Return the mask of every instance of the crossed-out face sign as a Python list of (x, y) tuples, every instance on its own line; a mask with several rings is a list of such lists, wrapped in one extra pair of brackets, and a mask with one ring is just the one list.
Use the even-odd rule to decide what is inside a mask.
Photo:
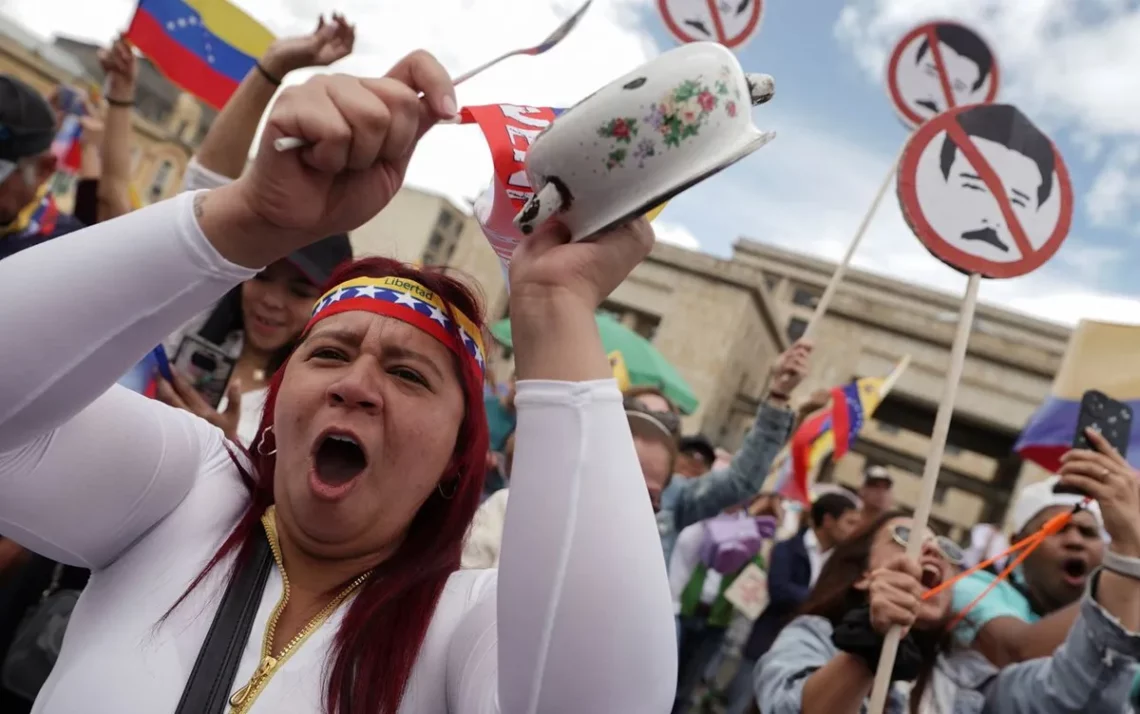
[(657, 5), (667, 30), (681, 43), (704, 41), (718, 42), (731, 49), (739, 49), (758, 31), (763, 16), (764, 0), (657, 0)]
[(942, 21), (923, 24), (906, 34), (895, 46), (887, 66), (887, 88), (892, 104), (904, 123), (912, 128), (948, 109), (966, 105), (992, 102), (996, 97), (999, 85), (999, 70), (994, 53), (978, 33), (959, 23)]
[(1036, 269), (1054, 255), (1068, 234), (1072, 219), (1073, 193), (1067, 170), (1055, 145), (1023, 114), (1012, 105), (984, 104), (958, 108), (941, 114), (919, 128), (905, 147), (899, 168), (898, 193), (903, 213), (915, 234), (931, 253), (958, 270), (993, 278), (1017, 277)]

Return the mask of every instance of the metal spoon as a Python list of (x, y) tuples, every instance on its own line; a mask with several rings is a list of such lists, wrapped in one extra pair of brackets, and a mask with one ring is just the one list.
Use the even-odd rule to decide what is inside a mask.
[[(539, 44), (532, 47), (514, 50), (506, 53), (458, 76), (453, 79), (453, 85), (457, 86), (499, 63), (514, 56), (523, 55), (536, 56), (544, 53), (562, 41), (579, 22), (594, 0), (587, 0), (584, 5), (570, 16), (553, 32)], [(297, 137), (280, 137), (274, 141), (274, 148), (280, 152), (287, 151), (304, 146), (309, 142)]]

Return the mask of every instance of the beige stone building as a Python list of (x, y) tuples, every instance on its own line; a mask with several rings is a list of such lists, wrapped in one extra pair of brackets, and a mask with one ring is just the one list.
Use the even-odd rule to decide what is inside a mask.
[[(687, 431), (699, 431), (728, 448), (735, 448), (750, 425), (771, 359), (803, 331), (835, 265), (742, 238), (727, 260), (661, 243), (602, 307), (654, 343), (686, 378), (701, 401), (699, 409), (684, 420)], [(893, 472), (898, 503), (909, 508), (915, 501), (957, 320), (957, 297), (851, 269), (817, 334), (814, 369), (801, 394), (864, 376), (885, 375), (906, 354), (911, 364), (864, 430), (850, 454), (836, 464), (824, 464), (818, 478), (858, 486), (864, 466), (879, 463)], [(1010, 498), (1022, 480), (1041, 477), (1010, 454), (1013, 442), (1028, 417), (1047, 394), (1069, 337), (1069, 329), (985, 305), (978, 310), (933, 510), (934, 526), (960, 539), (975, 522), (1003, 522)], [(483, 288), (492, 320), (507, 316), (507, 298), (500, 266), (468, 211), (443, 197), (405, 188), (385, 211), (352, 235), (358, 253), (390, 255), (408, 261), (448, 265), (471, 276)], [(491, 363), (501, 377), (510, 372), (510, 354), (502, 349)]]
[[(140, 59), (133, 128), (132, 169), (133, 188), (144, 205), (170, 196), (177, 192), (187, 163), (216, 113), (173, 85), (146, 60)], [(8, 19), (0, 16), (0, 72), (18, 77), (47, 95), (62, 83), (86, 90), (102, 87), (104, 79), (96, 55), (99, 47), (90, 43), (59, 37), (48, 43), (23, 30)], [(53, 188), (60, 197), (61, 207), (68, 211), (71, 185), (64, 181), (58, 181)]]

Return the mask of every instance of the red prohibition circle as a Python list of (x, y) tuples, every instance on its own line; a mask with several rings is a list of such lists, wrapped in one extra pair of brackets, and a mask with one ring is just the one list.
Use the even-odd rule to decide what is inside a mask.
[[(764, 0), (754, 0), (752, 13), (743, 31), (731, 38), (726, 37), (716, 0), (706, 0), (714, 25), (714, 31), (719, 43), (731, 49), (739, 48), (754, 35), (762, 19), (764, 7)], [(676, 40), (682, 43), (708, 41), (691, 35), (682, 28), (672, 16), (668, 8), (667, 0), (657, 0), (658, 8), (666, 27)]]
[[(956, 108), (938, 115), (921, 126), (908, 141), (899, 164), (897, 183), (897, 192), (904, 217), (918, 239), (935, 257), (964, 273), (976, 273), (988, 278), (1009, 278), (1022, 276), (1040, 267), (1054, 255), (1066, 238), (1071, 227), (1074, 201), (1073, 191), (1067, 168), (1055, 144), (1050, 140), (1055, 157), (1054, 170), (1057, 176), (1057, 188), (1060, 192), (1060, 203), (1056, 228), (1043, 245), (1035, 250), (1021, 250), (1022, 259), (1016, 261), (1004, 262), (992, 261), (963, 251), (955, 247), (936, 231), (925, 216), (918, 198), (917, 173), (919, 160), (930, 143), (944, 131), (962, 131), (957, 119), (958, 115), (982, 105), (974, 104)], [(1003, 193), (994, 197), (1000, 203), (1008, 204), (1008, 196)], [(975, 170), (982, 173), (982, 167), (974, 165)], [(959, 149), (966, 153), (966, 149), (959, 145)]]
[[(996, 54), (981, 34), (959, 22), (943, 20), (924, 23), (911, 30), (895, 45), (887, 65), (886, 78), (887, 93), (893, 107), (905, 125), (911, 129), (918, 126), (927, 120), (910, 108), (902, 95), (898, 85), (898, 68), (904, 52), (917, 37), (926, 33), (933, 41), (937, 26), (948, 25), (956, 25), (977, 36), (989, 52), (993, 60), (991, 68), (991, 82), (987, 95), (981, 103), (991, 103), (995, 100), (999, 90), (1001, 76)], [(931, 51), (936, 58), (943, 87), (943, 96), (950, 108), (954, 108), (953, 93), (948, 91), (948, 79), (945, 75), (938, 42), (930, 41)]]

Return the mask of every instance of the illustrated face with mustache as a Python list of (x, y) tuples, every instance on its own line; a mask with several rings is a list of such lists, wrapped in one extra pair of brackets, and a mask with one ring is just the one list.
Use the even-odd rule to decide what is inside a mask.
[[(934, 58), (933, 53), (927, 50), (910, 71), (914, 76), (909, 86), (922, 87), (923, 91), (916, 93), (913, 100), (913, 107), (920, 116), (931, 117), (948, 108), (944, 91)], [(979, 101), (975, 94), (983, 94), (987, 89), (984, 85), (976, 90), (973, 88), (980, 76), (981, 71), (977, 63), (956, 51), (945, 43), (939, 43), (940, 53), (945, 66), (951, 90), (954, 96), (954, 106), (961, 106)], [(916, 43), (916, 48), (921, 44), (921, 40)]]
[[(1014, 262), (1023, 258), (998, 202), (982, 179), (979, 172), (959, 149), (945, 179), (939, 176), (941, 187), (931, 183), (925, 193), (929, 200), (942, 205), (942, 210), (926, 212), (932, 226), (952, 246), (966, 253), (995, 262)], [(1038, 211), (1038, 189), (1042, 183), (1041, 171), (1032, 159), (999, 143), (977, 137), (971, 137), (979, 152), (998, 175), (1005, 193), (1004, 200), (1008, 202), (1024, 230), (1031, 246), (1037, 250), (1047, 241), (1051, 230), (1040, 230), (1044, 223)]]

